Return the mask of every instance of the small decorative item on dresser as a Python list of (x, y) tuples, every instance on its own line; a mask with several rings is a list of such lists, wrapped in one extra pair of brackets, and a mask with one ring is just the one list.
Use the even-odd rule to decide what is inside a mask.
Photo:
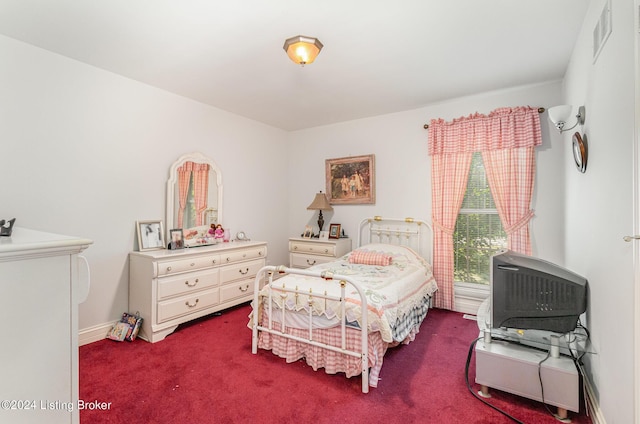
[(137, 230), (138, 246), (140, 251), (163, 249), (165, 245), (164, 238), (162, 220), (147, 220), (145, 221), (137, 221)]
[(236, 240), (239, 241), (248, 241), (250, 240), (244, 231), (239, 231), (236, 235)]
[(4, 219), (0, 220), (0, 236), (11, 236), (14, 223), (15, 223), (16, 218), (14, 218), (6, 222)]
[(329, 235), (328, 237), (331, 239), (336, 239), (340, 238), (341, 231), (341, 224), (330, 224)]
[(306, 227), (305, 225), (305, 229), (302, 235), (303, 238), (312, 238), (313, 236), (313, 231), (311, 226), (307, 225)]
[(171, 231), (170, 229), (170, 234), (171, 240), (169, 244), (169, 248), (170, 250), (174, 250), (183, 249), (184, 247), (184, 239), (183, 230), (181, 229), (172, 229)]

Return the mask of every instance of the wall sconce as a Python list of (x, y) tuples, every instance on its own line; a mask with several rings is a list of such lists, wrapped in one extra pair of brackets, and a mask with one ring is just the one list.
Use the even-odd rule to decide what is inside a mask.
[(578, 124), (583, 125), (585, 121), (585, 107), (581, 105), (578, 109), (578, 112), (575, 116), (576, 122), (570, 127), (565, 127), (571, 123), (567, 121), (572, 117), (573, 106), (569, 105), (561, 105), (559, 106), (555, 106), (548, 109), (548, 117), (549, 119), (561, 133), (575, 128)]
[(298, 36), (293, 37), (286, 40), (283, 47), (290, 59), (294, 62), (303, 66), (312, 63), (318, 55), (323, 47), (323, 44), (316, 38), (298, 35)]
[(328, 211), (332, 211), (333, 209), (330, 203), (325, 194), (321, 191), (316, 194), (312, 202), (307, 208), (307, 210), (319, 210), (319, 216), (318, 220), (319, 232), (321, 232), (323, 228), (324, 222), (322, 211), (324, 210)]

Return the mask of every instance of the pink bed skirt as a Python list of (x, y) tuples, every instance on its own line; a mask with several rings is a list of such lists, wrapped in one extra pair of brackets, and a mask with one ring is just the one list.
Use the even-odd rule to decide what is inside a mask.
[[(262, 349), (270, 350), (276, 355), (285, 359), (289, 363), (305, 358), (307, 364), (316, 371), (322, 367), (327, 374), (345, 373), (346, 377), (353, 377), (361, 374), (361, 362), (360, 358), (347, 355), (276, 335), (260, 331), (258, 347)], [(388, 348), (397, 345), (397, 343), (392, 345), (383, 341), (379, 332), (371, 332), (368, 339), (369, 385), (376, 388), (383, 362), (383, 358)], [(313, 331), (313, 337), (315, 341), (335, 346), (341, 346), (341, 332), (340, 327), (328, 329), (318, 329)], [(361, 330), (347, 327), (346, 332), (346, 348), (351, 351), (360, 351)], [(308, 329), (287, 328), (286, 333), (303, 338), (308, 338)], [(419, 330), (415, 328), (410, 335), (402, 343), (407, 344), (412, 341)], [(274, 321), (273, 326), (274, 330), (280, 330), (280, 324)], [(266, 323), (264, 311), (261, 322)]]

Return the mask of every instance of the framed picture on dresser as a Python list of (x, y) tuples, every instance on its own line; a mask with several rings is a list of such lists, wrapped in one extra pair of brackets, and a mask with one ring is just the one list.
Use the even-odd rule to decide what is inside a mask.
[(169, 243), (169, 249), (172, 250), (183, 249), (184, 247), (184, 237), (183, 230), (181, 229), (171, 229), (170, 232), (170, 237), (171, 239)]
[(330, 224), (328, 238), (333, 239), (339, 239), (340, 237), (341, 228), (341, 224)]
[(302, 235), (303, 238), (312, 238), (313, 236), (313, 230), (311, 226), (307, 225), (306, 227), (305, 225), (305, 229)]
[(145, 220), (136, 222), (138, 244), (139, 250), (142, 251), (164, 249), (165, 245), (163, 225), (162, 220)]

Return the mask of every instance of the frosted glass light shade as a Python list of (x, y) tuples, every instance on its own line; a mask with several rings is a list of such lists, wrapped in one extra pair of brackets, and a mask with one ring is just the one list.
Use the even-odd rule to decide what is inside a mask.
[(323, 47), (323, 44), (318, 39), (299, 35), (286, 40), (283, 47), (290, 59), (297, 64), (303, 65), (312, 63), (318, 55)]
[[(558, 105), (560, 106), (555, 106), (548, 109), (548, 118), (560, 132), (566, 131), (574, 128), (579, 124), (584, 124), (585, 112), (584, 106), (580, 106), (577, 114), (573, 116), (573, 105)], [(575, 123), (572, 122), (575, 118)], [(572, 124), (569, 128), (568, 126)]]
[(570, 118), (573, 107), (570, 105), (561, 105), (552, 107), (548, 111), (548, 116), (552, 123), (556, 124), (559, 122), (566, 122)]

